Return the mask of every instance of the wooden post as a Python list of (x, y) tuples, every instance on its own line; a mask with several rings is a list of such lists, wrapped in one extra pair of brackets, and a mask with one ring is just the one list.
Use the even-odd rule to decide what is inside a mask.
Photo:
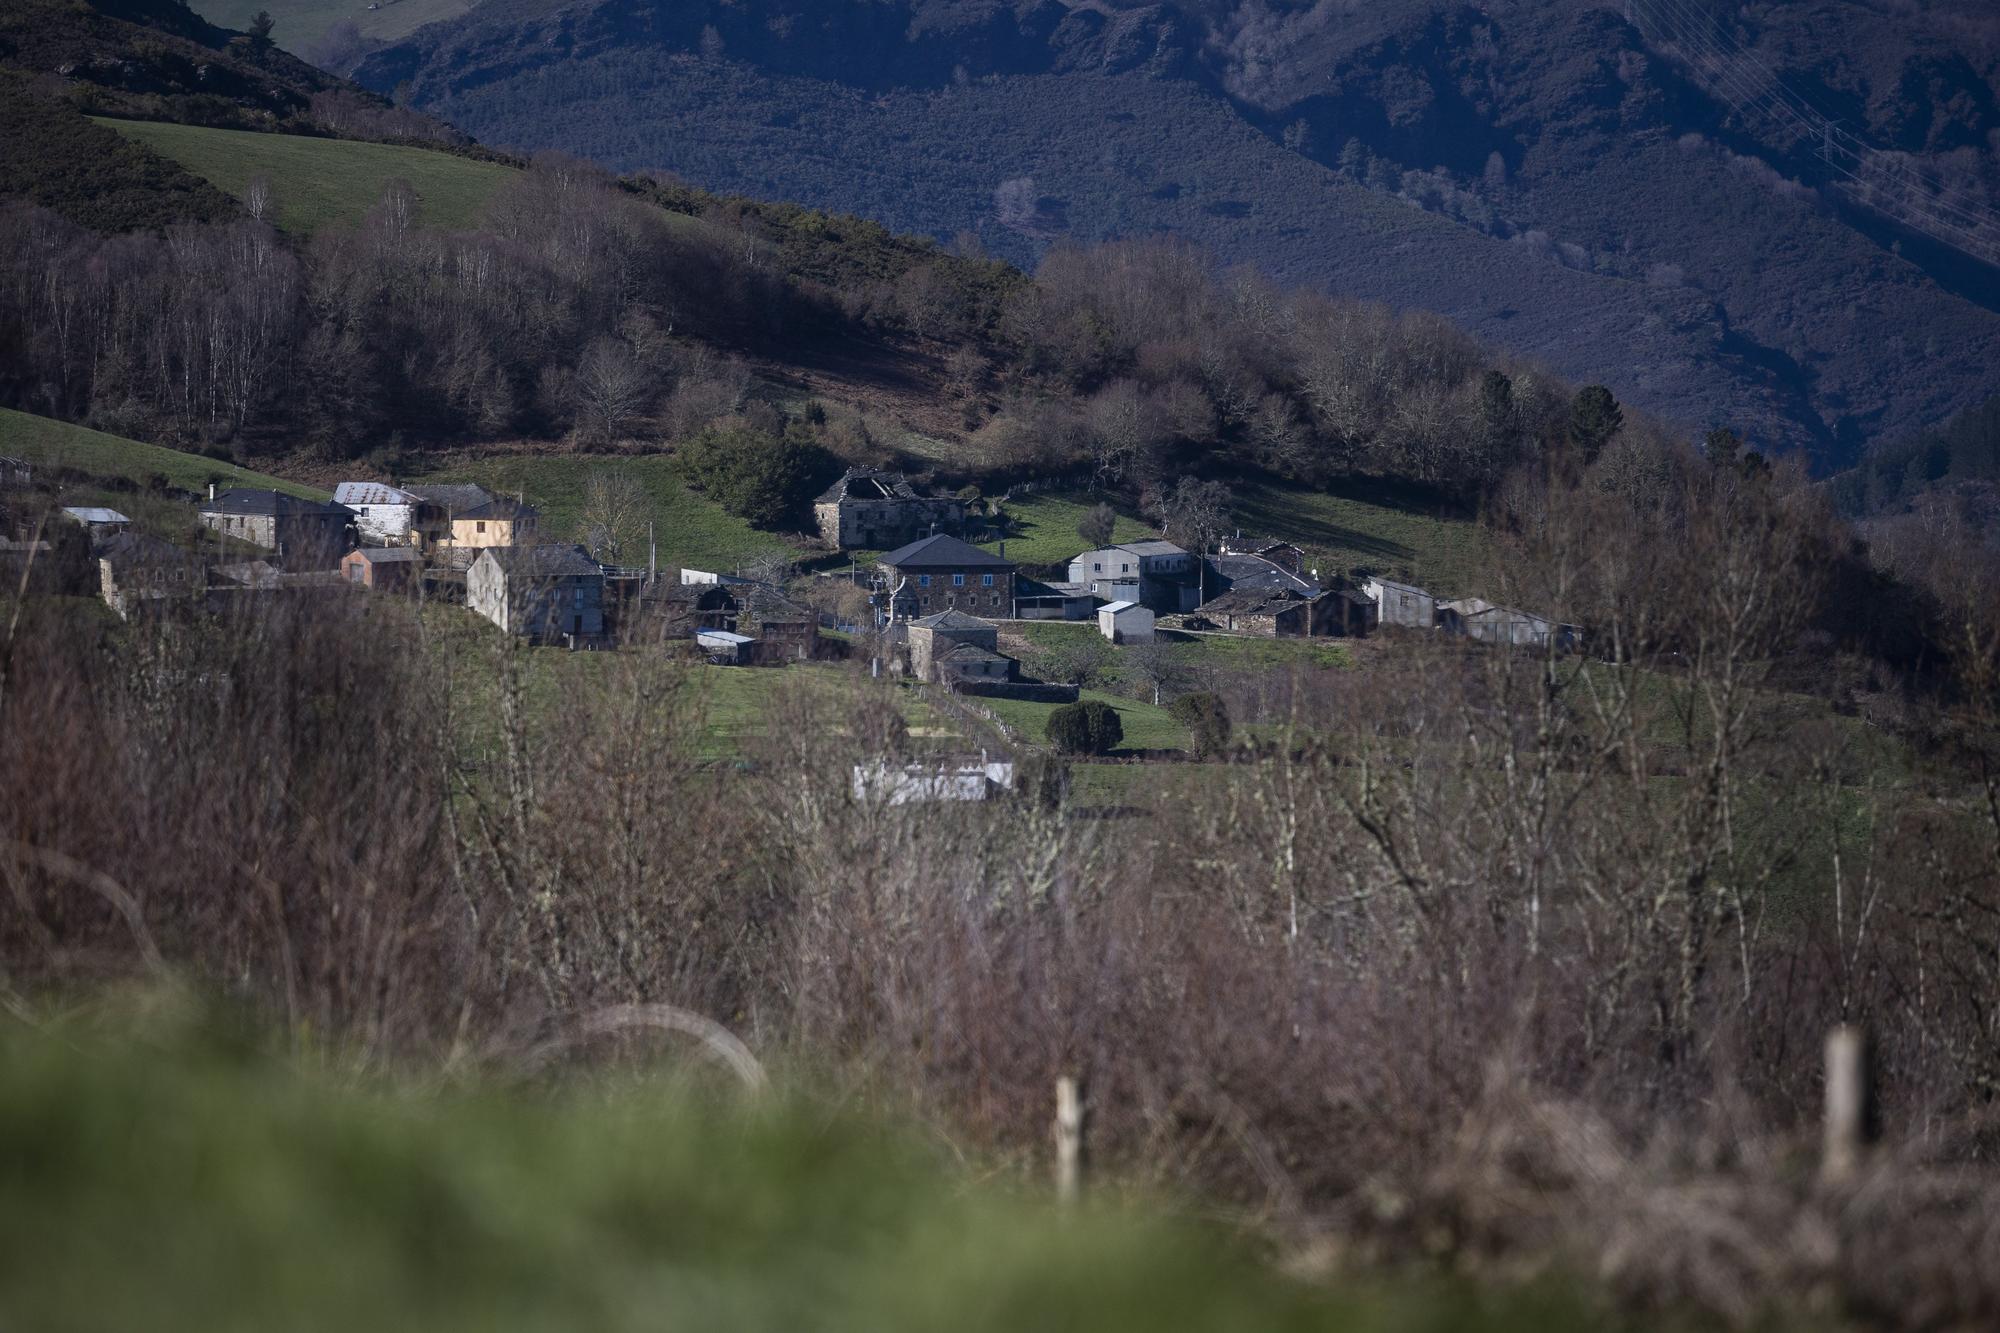
[(1833, 1186), (1848, 1183), (1858, 1170), (1870, 1127), (1870, 1074), (1866, 1039), (1859, 1028), (1844, 1024), (1829, 1032), (1825, 1046), (1824, 1134), (1822, 1169), (1822, 1181)]
[(1074, 1075), (1058, 1076), (1056, 1084), (1056, 1180), (1058, 1200), (1065, 1204), (1073, 1204), (1079, 1194), (1080, 1184), (1082, 1144), (1082, 1109), (1078, 1082)]

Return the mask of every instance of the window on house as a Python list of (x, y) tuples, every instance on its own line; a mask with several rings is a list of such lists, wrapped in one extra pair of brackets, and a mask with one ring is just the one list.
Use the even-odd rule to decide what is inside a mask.
[(476, 526), (476, 532), (483, 534), (486, 530), (486, 523), (483, 521), (477, 521)]
[(575, 607), (582, 608), (585, 601), (585, 589), (581, 586), (576, 586), (573, 591), (573, 603)]
[(992, 606), (997, 607), (1001, 604), (1001, 598), (999, 593), (995, 592), (990, 596), (990, 602)]
[(954, 587), (960, 587), (964, 586), (966, 576), (962, 573), (955, 573), (952, 577)]
[(993, 586), (994, 582), (994, 576), (990, 574), (982, 575), (982, 585), (989, 588)]
[(1101, 573), (1103, 569), (1102, 563), (1093, 563), (1092, 569), (1094, 573)]
[(928, 574), (918, 575), (918, 586), (926, 589), (930, 587), (931, 579)]

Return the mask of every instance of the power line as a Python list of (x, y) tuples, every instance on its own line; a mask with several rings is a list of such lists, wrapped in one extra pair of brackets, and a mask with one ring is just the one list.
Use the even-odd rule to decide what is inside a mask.
[(1817, 146), (1815, 154), (1834, 178), (1831, 183), (1862, 204), (1978, 258), (2000, 265), (2000, 211), (1948, 184), (1911, 167), (1903, 157), (1875, 147), (1851, 133), (1807, 95), (1789, 86), (1767, 63), (1739, 43), (1690, 0), (1628, 0), (1627, 16), (1645, 13), (1658, 41), (1663, 37), (1747, 126), (1754, 116), (1771, 128)]

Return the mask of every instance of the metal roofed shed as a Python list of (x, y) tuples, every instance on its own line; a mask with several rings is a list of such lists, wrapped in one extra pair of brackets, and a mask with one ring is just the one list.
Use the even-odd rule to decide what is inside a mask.
[(757, 641), (750, 636), (723, 630), (704, 629), (696, 632), (695, 639), (698, 647), (709, 655), (710, 660), (719, 665), (746, 665), (750, 660)]

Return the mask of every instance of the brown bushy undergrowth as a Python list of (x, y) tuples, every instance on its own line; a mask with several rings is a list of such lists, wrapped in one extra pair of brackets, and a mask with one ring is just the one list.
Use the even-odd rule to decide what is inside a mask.
[[(924, 1116), (971, 1153), (1026, 1165), (1044, 1154), (1053, 1079), (1072, 1071), (1085, 1083), (1093, 1171), (1222, 1207), (1282, 1238), (1305, 1263), (1438, 1263), (1500, 1275), (1583, 1270), (1638, 1307), (1688, 1306), (1743, 1324), (1774, 1308), (1920, 1327), (1976, 1326), (2000, 1317), (2000, 1185), (1987, 1118), (2000, 1063), (1991, 988), (2000, 947), (2000, 833), (1983, 770), (1960, 757), (1912, 782), (1867, 776), (1865, 729), (1788, 729), (1763, 672), (1787, 636), (1801, 570), (1758, 563), (1783, 544), (1768, 526), (1689, 554), (1573, 551), (1540, 560), (1625, 636), (1626, 650), (1586, 658), (1408, 642), (1380, 669), (1293, 699), (1255, 761), (1163, 769), (1150, 816), (1109, 820), (1025, 801), (951, 810), (891, 808), (853, 794), (848, 765), (906, 744), (888, 684), (785, 690), (743, 764), (704, 764), (701, 681), (663, 658), (626, 653), (559, 698), (536, 686), (526, 651), (497, 645), (475, 675), (386, 601), (343, 597), (226, 618), (65, 636), (58, 617), (9, 644), (0, 713), (0, 956), (9, 1003), (157, 964), (248, 996), (309, 1047), (436, 1066), (513, 1063), (614, 1005), (670, 1004), (723, 1022), (768, 1062)], [(1813, 1154), (1821, 1038), (1843, 1020), (1876, 1035), (1885, 1144), (1854, 1182), (1821, 1186)], [(1691, 575), (1681, 558), (1728, 582), (1666, 615), (1614, 614)], [(1993, 734), (1970, 695), (1953, 715), (1966, 736)]]

